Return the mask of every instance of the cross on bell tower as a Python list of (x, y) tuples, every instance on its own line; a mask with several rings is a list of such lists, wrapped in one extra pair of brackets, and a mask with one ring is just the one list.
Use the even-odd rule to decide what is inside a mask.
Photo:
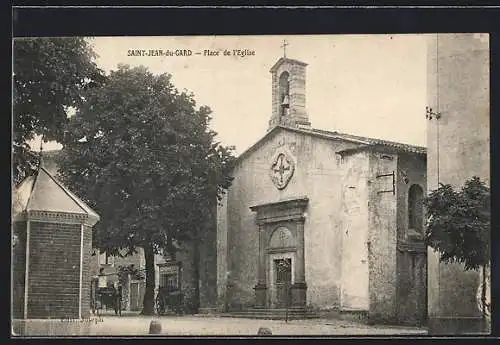
[(290, 44), (285, 40), (283, 40), (283, 42), (281, 46), (279, 47), (283, 48), (283, 57), (286, 58), (286, 47)]

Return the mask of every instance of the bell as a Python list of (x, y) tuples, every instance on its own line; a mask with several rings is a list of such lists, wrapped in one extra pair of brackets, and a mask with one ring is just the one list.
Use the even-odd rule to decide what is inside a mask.
[(288, 108), (289, 106), (289, 97), (288, 95), (284, 95), (282, 105), (281, 103), (282, 107)]

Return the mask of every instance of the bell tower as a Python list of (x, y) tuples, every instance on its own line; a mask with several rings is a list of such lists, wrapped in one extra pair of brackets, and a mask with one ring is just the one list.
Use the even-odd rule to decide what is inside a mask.
[(307, 64), (297, 60), (287, 58), (284, 56), (278, 60), (270, 70), (272, 77), (272, 115), (269, 124), (268, 131), (276, 126), (280, 125), (299, 128), (310, 128), (310, 124), (306, 110), (306, 68)]

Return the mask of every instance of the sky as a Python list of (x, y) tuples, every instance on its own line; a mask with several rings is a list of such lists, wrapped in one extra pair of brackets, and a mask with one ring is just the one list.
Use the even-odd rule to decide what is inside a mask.
[[(269, 69), (283, 54), (282, 41), (287, 40), (286, 56), (307, 63), (306, 78), (306, 107), (312, 127), (424, 146), (426, 142), (425, 108), (426, 104), (426, 47), (424, 35), (290, 35), (286, 36), (209, 36), (177, 37), (96, 37), (89, 40), (98, 56), (96, 64), (107, 72), (115, 69), (120, 63), (132, 66), (145, 65), (154, 74), (169, 73), (175, 86), (180, 90), (186, 89), (194, 93), (198, 105), (207, 105), (213, 110), (211, 127), (219, 134), (219, 139), (224, 145), (235, 145), (237, 154), (241, 153), (265, 135), (271, 114), (271, 76)], [(192, 56), (129, 56), (129, 50), (192, 50)], [(248, 56), (225, 56), (221, 53), (226, 49), (232, 53), (236, 49), (255, 53)], [(220, 50), (220, 56), (203, 56), (203, 50)], [(53, 144), (46, 144), (44, 149), (56, 148)]]

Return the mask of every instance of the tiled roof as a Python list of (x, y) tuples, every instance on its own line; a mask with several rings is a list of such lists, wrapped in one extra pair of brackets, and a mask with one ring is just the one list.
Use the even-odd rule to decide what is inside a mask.
[(30, 195), (31, 195), (36, 177), (34, 176), (29, 176), (23, 180), (13, 191), (12, 196), (12, 212), (14, 218), (21, 213), (26, 210)]
[[(425, 147), (418, 146), (412, 145), (396, 142), (378, 139), (367, 137), (358, 136), (344, 133), (334, 132), (316, 129), (311, 129), (312, 132), (327, 136), (334, 138), (343, 139), (350, 141), (357, 141), (363, 144), (363, 145), (385, 147), (394, 149), (400, 151), (422, 154), (426, 154), (427, 151)], [(300, 129), (306, 131), (308, 129)]]
[[(426, 154), (426, 148), (418, 146), (384, 140), (359, 136), (343, 133), (310, 128), (298, 128), (279, 125), (269, 131), (259, 140), (253, 145), (238, 156), (237, 160), (239, 161), (252, 152), (257, 149), (264, 140), (275, 133), (278, 129), (282, 129), (314, 136), (323, 138), (329, 140), (343, 140), (359, 144), (360, 146), (351, 150), (363, 150), (371, 148), (377, 148), (383, 150), (390, 150), (402, 152), (406, 152), (424, 155)], [(338, 153), (348, 152), (348, 150), (347, 150)]]

